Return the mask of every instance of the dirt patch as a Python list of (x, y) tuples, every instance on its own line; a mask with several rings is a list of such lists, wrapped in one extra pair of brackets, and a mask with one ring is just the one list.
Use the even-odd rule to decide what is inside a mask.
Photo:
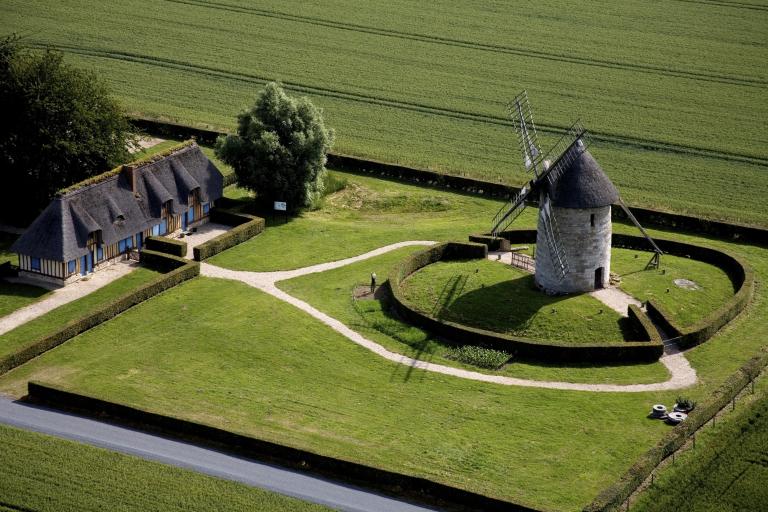
[(370, 285), (357, 285), (353, 291), (353, 295), (354, 299), (359, 300), (381, 300), (384, 295), (384, 291), (382, 286), (376, 286), (372, 294)]

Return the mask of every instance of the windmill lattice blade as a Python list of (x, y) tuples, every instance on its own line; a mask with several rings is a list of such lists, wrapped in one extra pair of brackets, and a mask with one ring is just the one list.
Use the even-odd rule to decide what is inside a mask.
[(505, 230), (522, 212), (526, 206), (525, 202), (531, 190), (530, 185), (526, 185), (506, 204), (502, 206), (494, 217), (492, 224), (491, 234), (495, 237), (500, 232)]
[(555, 217), (552, 213), (551, 208), (550, 197), (546, 194), (540, 208), (540, 216), (541, 220), (540, 225), (542, 227), (548, 249), (550, 260), (559, 280), (562, 281), (570, 270), (565, 252), (560, 242), (560, 236)]
[(507, 106), (508, 113), (512, 121), (513, 127), (518, 135), (518, 141), (523, 158), (523, 162), (527, 170), (533, 170), (537, 176), (540, 168), (540, 162), (541, 152), (538, 145), (536, 128), (533, 119), (533, 115), (526, 91), (521, 91)]

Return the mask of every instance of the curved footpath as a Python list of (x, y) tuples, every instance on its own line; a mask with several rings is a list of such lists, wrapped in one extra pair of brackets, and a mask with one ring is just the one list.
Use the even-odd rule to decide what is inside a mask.
[(309, 304), (281, 290), (276, 286), (277, 282), (305, 275), (334, 269), (377, 256), (403, 247), (433, 245), (433, 241), (406, 241), (385, 246), (354, 257), (287, 271), (263, 272), (236, 271), (219, 267), (206, 263), (201, 264), (201, 275), (212, 277), (239, 281), (263, 291), (304, 311), (355, 343), (390, 361), (419, 369), (467, 379), (504, 385), (595, 392), (643, 392), (679, 389), (691, 386), (697, 382), (696, 373), (680, 350), (673, 343), (665, 343), (664, 355), (658, 360), (670, 371), (671, 378), (663, 382), (648, 384), (619, 385), (615, 384), (592, 384), (533, 380), (486, 374), (414, 359), (404, 355), (390, 351), (381, 345), (364, 337), (341, 322), (318, 310)]
[(344, 484), (232, 455), (187, 443), (46, 408), (0, 398), (0, 423), (47, 434), (191, 470), (212, 476), (242, 483), (330, 507), (337, 510), (356, 512), (424, 512), (433, 510), (376, 494)]

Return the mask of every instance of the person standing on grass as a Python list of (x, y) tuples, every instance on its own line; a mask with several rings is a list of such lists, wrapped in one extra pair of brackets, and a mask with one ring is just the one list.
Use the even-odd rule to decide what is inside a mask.
[(371, 294), (373, 294), (375, 290), (377, 276), (375, 272), (372, 272), (371, 275), (371, 281), (370, 290)]

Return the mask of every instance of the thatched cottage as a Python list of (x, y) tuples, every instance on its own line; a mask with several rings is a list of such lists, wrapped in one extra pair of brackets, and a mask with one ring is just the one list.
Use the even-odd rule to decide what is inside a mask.
[(148, 159), (124, 165), (61, 191), (13, 245), (11, 251), (18, 253), (20, 274), (62, 284), (74, 281), (110, 263), (127, 256), (132, 251), (141, 249), (147, 236), (170, 235), (206, 222), (214, 202), (222, 196), (223, 175), (194, 142), (189, 141)]

